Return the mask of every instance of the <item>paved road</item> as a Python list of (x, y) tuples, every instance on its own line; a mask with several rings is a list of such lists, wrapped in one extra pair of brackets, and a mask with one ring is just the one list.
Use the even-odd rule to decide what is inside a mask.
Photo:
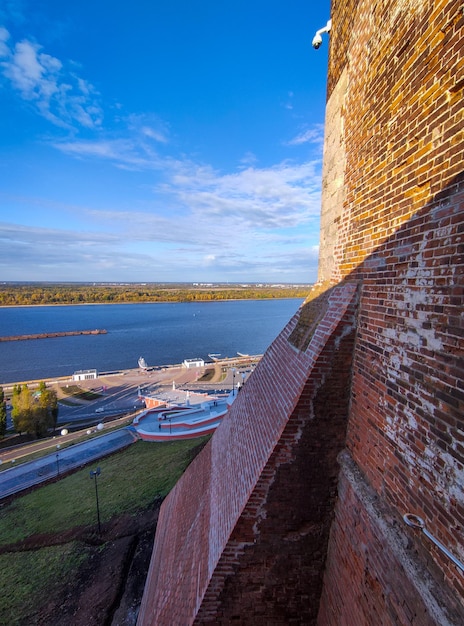
[[(219, 382), (202, 382), (197, 380), (206, 368), (188, 370), (180, 366), (173, 366), (158, 368), (146, 372), (139, 370), (129, 370), (113, 375), (102, 375), (96, 380), (78, 382), (79, 387), (86, 389), (101, 385), (104, 391), (101, 397), (90, 402), (85, 402), (72, 406), (60, 405), (58, 429), (74, 422), (85, 421), (97, 423), (113, 416), (132, 412), (142, 407), (138, 395), (140, 387), (154, 389), (171, 388), (174, 382), (179, 388), (188, 388), (197, 392), (226, 391), (239, 384), (250, 371), (250, 365), (232, 368), (227, 363), (216, 364), (215, 368), (225, 368), (225, 378)], [(136, 438), (135, 431), (129, 427), (61, 450), (55, 450), (46, 457), (16, 466), (0, 472), (0, 499), (17, 492), (50, 479), (64, 472), (89, 462), (131, 444)], [(11, 459), (19, 457), (26, 450), (2, 449), (1, 460), (11, 463)], [(61, 381), (54, 383), (57, 387), (77, 383)], [(50, 440), (46, 442), (35, 442), (34, 446), (50, 446)], [(60, 441), (64, 442), (64, 437), (53, 441), (53, 446)]]
[(81, 466), (128, 446), (137, 440), (137, 435), (132, 427), (126, 427), (73, 446), (60, 450), (36, 460), (25, 463), (0, 472), (0, 499), (46, 481), (70, 470)]

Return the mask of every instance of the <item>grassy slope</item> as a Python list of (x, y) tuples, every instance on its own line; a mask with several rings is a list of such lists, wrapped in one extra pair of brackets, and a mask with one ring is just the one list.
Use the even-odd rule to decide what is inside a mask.
[[(102, 523), (123, 513), (135, 514), (149, 506), (155, 499), (168, 493), (207, 438), (159, 444), (139, 441), (122, 452), (100, 461), (101, 474), (98, 478), (98, 489), (101, 519)], [(96, 467), (95, 463), (59, 481), (37, 489), (4, 505), (1, 510), (0, 546), (12, 545), (33, 535), (64, 532), (76, 526), (96, 526), (96, 511), (95, 482), (90, 479), (89, 470)], [(4, 591), (0, 596), (0, 624), (22, 624), (31, 611), (66, 578), (73, 577), (86, 557), (86, 547), (79, 543), (73, 542), (58, 546), (46, 547), (28, 552), (10, 552), (0, 555), (0, 588)]]

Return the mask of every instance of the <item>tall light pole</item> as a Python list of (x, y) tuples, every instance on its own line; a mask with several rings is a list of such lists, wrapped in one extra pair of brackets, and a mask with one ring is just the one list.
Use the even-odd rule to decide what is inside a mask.
[(99, 476), (101, 472), (100, 467), (97, 467), (97, 469), (92, 471), (90, 471), (90, 479), (96, 478), (95, 479), (95, 489), (96, 499), (97, 515), (98, 525), (99, 535), (101, 535), (101, 524), (100, 520), (99, 501), (98, 496), (97, 477)]
[(57, 476), (59, 476), (59, 451), (60, 447), (59, 443), (56, 447), (56, 458), (57, 472)]
[(233, 386), (232, 395), (235, 396), (235, 378), (236, 368), (233, 367), (232, 369), (233, 379)]

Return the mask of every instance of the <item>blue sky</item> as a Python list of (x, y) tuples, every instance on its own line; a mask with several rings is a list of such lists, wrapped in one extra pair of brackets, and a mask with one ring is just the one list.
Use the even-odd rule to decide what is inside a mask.
[(145, 0), (123, 1), (4, 0), (0, 6), (0, 280), (183, 282), (311, 282), (316, 279), (328, 40), (316, 52), (310, 45), (315, 32), (330, 18), (330, 1), (283, 0)]

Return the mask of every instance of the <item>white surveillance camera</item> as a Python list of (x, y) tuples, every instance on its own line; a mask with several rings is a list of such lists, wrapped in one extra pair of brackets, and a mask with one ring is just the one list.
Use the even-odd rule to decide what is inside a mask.
[(326, 26), (318, 30), (315, 35), (312, 41), (312, 46), (316, 49), (317, 49), (321, 46), (322, 42), (322, 36), (320, 36), (324, 33), (329, 33), (331, 29), (332, 24), (332, 20), (331, 19), (327, 22)]
[(322, 38), (320, 34), (316, 34), (313, 39), (312, 44), (312, 46), (316, 49), (317, 49), (321, 46), (322, 42)]

